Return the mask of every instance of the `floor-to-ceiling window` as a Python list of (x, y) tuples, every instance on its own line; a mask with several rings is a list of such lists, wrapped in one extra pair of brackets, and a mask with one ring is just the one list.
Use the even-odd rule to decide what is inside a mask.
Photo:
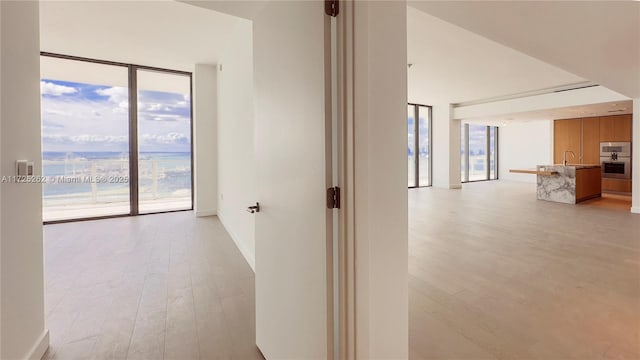
[(468, 182), (490, 180), (494, 180), (498, 178), (498, 161), (497, 157), (498, 137), (498, 128), (494, 126), (490, 126), (464, 123), (466, 124), (462, 124), (461, 135), (461, 182)]
[(431, 186), (432, 172), (431, 174), (432, 164), (431, 152), (432, 148), (431, 143), (432, 109), (430, 106), (415, 104), (408, 104), (408, 119), (407, 123), (408, 127), (408, 188)]
[(45, 222), (192, 209), (191, 102), (191, 74), (102, 61), (81, 59), (53, 54), (43, 54), (41, 60), (43, 194), (43, 218)]
[(190, 100), (191, 78), (187, 75), (139, 69), (137, 73), (138, 107), (138, 204), (140, 213), (186, 209), (191, 208), (192, 179), (191, 174), (191, 104)]

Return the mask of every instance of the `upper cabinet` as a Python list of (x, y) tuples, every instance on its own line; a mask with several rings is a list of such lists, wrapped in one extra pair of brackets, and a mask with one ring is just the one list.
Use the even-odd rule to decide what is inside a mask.
[(599, 135), (600, 142), (632, 142), (632, 115), (613, 115), (615, 116), (600, 117), (600, 137)]

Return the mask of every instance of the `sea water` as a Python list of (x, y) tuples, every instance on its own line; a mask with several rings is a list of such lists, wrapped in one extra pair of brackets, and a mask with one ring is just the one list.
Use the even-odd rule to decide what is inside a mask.
[[(129, 154), (120, 152), (43, 152), (43, 175), (45, 179), (43, 186), (44, 205), (61, 205), (75, 203), (104, 203), (129, 201)], [(140, 201), (156, 199), (177, 198), (191, 198), (191, 152), (140, 152), (138, 162), (139, 195)]]

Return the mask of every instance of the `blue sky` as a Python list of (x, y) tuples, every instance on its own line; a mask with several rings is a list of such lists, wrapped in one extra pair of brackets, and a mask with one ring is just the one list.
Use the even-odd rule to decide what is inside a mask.
[[(42, 127), (43, 151), (70, 152), (107, 151), (128, 152), (128, 88), (116, 87), (43, 79), (41, 83), (42, 103)], [(190, 152), (190, 102), (189, 95), (143, 90), (138, 94), (138, 117), (139, 151)]]

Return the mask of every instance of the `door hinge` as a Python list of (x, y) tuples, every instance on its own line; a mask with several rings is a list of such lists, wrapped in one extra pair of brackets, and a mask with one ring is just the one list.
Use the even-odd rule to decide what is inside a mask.
[(338, 187), (332, 187), (327, 189), (327, 208), (332, 209), (340, 209), (340, 188)]
[(335, 17), (339, 14), (339, 0), (325, 0), (325, 10), (326, 14), (330, 16)]

